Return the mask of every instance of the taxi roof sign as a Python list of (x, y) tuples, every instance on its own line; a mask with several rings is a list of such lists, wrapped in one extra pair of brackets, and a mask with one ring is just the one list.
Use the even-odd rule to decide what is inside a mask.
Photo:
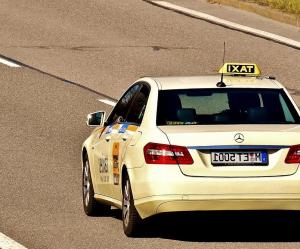
[(257, 77), (261, 75), (261, 72), (257, 64), (251, 63), (225, 63), (219, 71), (219, 73), (230, 75), (238, 75), (251, 76), (255, 76)]

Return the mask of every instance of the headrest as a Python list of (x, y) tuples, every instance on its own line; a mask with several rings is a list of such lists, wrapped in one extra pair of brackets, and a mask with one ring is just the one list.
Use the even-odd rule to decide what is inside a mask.
[(179, 121), (186, 122), (194, 122), (196, 117), (196, 113), (195, 109), (191, 108), (183, 108), (178, 110), (177, 111), (177, 116), (179, 120)]

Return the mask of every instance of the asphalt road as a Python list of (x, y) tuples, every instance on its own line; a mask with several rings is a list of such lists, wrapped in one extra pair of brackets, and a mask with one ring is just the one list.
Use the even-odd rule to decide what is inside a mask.
[[(256, 62), (262, 69), (264, 74), (276, 76), (290, 88), (296, 88), (300, 81), (299, 66), (300, 62), (299, 51), (294, 49), (259, 38), (201, 21), (153, 6), (141, 0), (75, 0), (71, 1), (65, 0), (1, 0), (0, 11), (0, 30), (1, 37), (0, 46), (0, 53), (4, 54), (40, 69), (73, 81), (78, 82), (115, 98), (119, 97), (125, 87), (141, 76), (182, 75), (196, 75), (216, 72), (222, 64), (223, 48), (223, 41), (227, 42), (226, 61), (243, 61)], [(204, 4), (206, 0), (194, 0), (201, 3), (201, 8), (208, 12), (223, 18), (234, 17), (233, 21), (243, 23), (247, 20), (247, 25), (257, 27), (258, 23), (251, 13), (243, 12), (239, 14), (233, 13), (226, 8), (215, 9), (215, 5)], [(299, 29), (284, 25), (278, 25), (273, 21), (261, 21), (262, 27), (269, 27), (267, 31), (285, 35), (293, 32), (292, 38), (300, 40), (300, 34)], [(199, 4), (191, 7), (199, 8)]]
[[(91, 130), (85, 126), (85, 114), (98, 110), (109, 111), (110, 107), (96, 100), (102, 96), (95, 93), (25, 67), (13, 68), (0, 64), (0, 119), (0, 162), (0, 231), (29, 248), (220, 248), (299, 248), (299, 213), (252, 213), (248, 212), (189, 214), (162, 216), (150, 220), (140, 238), (130, 239), (123, 234), (119, 211), (114, 209), (108, 217), (86, 217), (83, 211), (81, 200), (81, 183), (80, 150), (83, 141)], [(300, 60), (299, 51), (285, 46), (166, 11), (137, 0), (115, 1), (88, 0), (74, 1), (29, 1), (2, 0), (0, 6), (1, 38), (0, 53), (21, 61), (39, 69), (78, 83), (115, 98), (135, 79), (143, 75), (191, 75), (215, 72), (221, 63), (222, 45), (224, 39), (229, 41), (227, 57), (231, 60), (258, 62), (265, 73), (275, 74), (294, 92), (299, 106), (299, 68)]]

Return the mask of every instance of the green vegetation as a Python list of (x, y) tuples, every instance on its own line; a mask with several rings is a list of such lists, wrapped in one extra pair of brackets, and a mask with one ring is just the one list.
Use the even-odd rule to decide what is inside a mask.
[[(240, 0), (238, 1), (245, 2), (249, 2), (256, 3), (260, 5), (268, 6), (272, 8), (278, 9), (285, 12), (295, 14), (300, 15), (300, 0)], [(222, 1), (220, 0), (207, 0), (208, 2), (213, 3), (219, 3)]]
[(296, 14), (300, 14), (300, 0), (248, 0), (246, 1), (253, 2), (263, 5), (269, 6), (275, 8), (291, 13)]

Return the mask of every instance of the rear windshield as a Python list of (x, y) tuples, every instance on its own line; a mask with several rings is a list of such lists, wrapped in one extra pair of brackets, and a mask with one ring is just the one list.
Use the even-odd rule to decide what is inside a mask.
[(204, 125), (227, 124), (300, 124), (300, 119), (298, 114), (285, 92), (281, 89), (233, 89), (223, 88), (221, 89), (194, 89), (172, 90), (163, 90), (159, 91), (157, 115), (157, 125)]

